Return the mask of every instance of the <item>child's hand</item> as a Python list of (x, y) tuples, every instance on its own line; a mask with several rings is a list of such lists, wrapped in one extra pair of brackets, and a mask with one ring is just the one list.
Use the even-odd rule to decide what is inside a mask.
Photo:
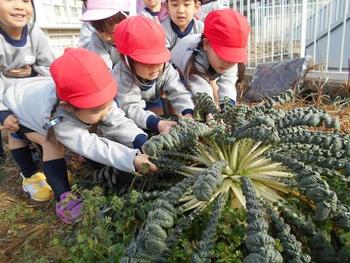
[(18, 119), (12, 114), (10, 115), (4, 120), (3, 125), (5, 129), (11, 131), (16, 132), (20, 129)]
[(168, 133), (171, 127), (177, 125), (177, 122), (173, 121), (170, 121), (162, 120), (160, 121), (159, 121), (158, 125), (158, 129), (159, 133)]
[[(136, 171), (140, 172), (142, 174), (148, 174), (155, 173), (158, 169), (151, 161), (150, 163), (149, 156), (146, 154), (139, 154), (141, 155), (137, 155), (134, 160), (134, 164)], [(145, 172), (145, 168), (147, 169)]]
[(30, 65), (27, 65), (21, 68), (13, 69), (6, 72), (5, 75), (8, 77), (18, 78), (22, 78), (31, 76), (32, 72), (32, 69)]

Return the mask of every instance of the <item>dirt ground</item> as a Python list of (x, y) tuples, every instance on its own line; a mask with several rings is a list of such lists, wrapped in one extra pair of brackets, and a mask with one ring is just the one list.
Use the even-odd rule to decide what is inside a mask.
[[(22, 190), (22, 180), (19, 174), (19, 170), (9, 158), (10, 154), (7, 149), (7, 158), (5, 162), (0, 164), (0, 263), (23, 262), (56, 262), (60, 260), (64, 260), (67, 256), (67, 251), (62, 250), (62, 247), (55, 246), (56, 239), (63, 239), (70, 230), (70, 226), (68, 226), (59, 221), (55, 214), (55, 201), (41, 202), (32, 201)], [(76, 159), (76, 156), (69, 156), (68, 168), (74, 173), (80, 171), (81, 165)]]

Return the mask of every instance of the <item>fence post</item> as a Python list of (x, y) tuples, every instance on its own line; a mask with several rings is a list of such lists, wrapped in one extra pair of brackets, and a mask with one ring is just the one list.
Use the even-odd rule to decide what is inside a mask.
[(328, 21), (327, 38), (327, 42), (326, 59), (326, 63), (325, 68), (327, 73), (329, 66), (329, 62), (330, 44), (331, 27), (332, 21), (332, 11), (333, 13), (332, 6), (333, 2), (331, 1), (329, 4)]
[(289, 27), (290, 31), (289, 40), (289, 48), (290, 58), (293, 59), (294, 45), (294, 29), (295, 31), (294, 24), (294, 8), (295, 10), (294, 1), (296, 0), (291, 0), (290, 2), (290, 6)]
[(307, 0), (303, 0), (302, 5), (302, 14), (301, 35), (300, 52), (300, 57), (304, 58), (305, 56), (306, 38), (307, 20)]
[(276, 21), (275, 12), (275, 0), (272, 0), (272, 6), (271, 23), (271, 62), (275, 61), (274, 60), (274, 56), (275, 40), (275, 25)]
[(349, 6), (349, 0), (345, 0), (344, 14), (343, 21), (342, 25), (343, 25), (341, 48), (340, 58), (339, 69), (340, 73), (342, 71), (343, 63), (344, 57), (343, 59), (344, 54), (345, 42), (345, 36), (346, 32), (347, 18)]

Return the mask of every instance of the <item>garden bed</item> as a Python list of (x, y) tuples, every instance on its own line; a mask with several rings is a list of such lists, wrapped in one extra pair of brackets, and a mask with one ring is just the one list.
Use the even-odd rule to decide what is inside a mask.
[[(32, 205), (21, 195), (20, 182), (16, 170), (9, 161), (2, 167), (1, 192), (1, 248), (6, 261), (22, 262), (41, 257), (43, 263), (58, 260), (77, 262), (117, 261), (128, 262), (312, 262), (348, 262), (350, 249), (348, 179), (350, 142), (348, 133), (350, 128), (349, 107), (345, 100), (340, 103), (327, 104), (321, 94), (316, 93), (307, 99), (297, 98), (290, 93), (279, 98), (249, 107), (241, 105), (233, 109), (228, 107), (225, 114), (216, 113), (216, 122), (208, 126), (202, 123), (183, 122), (168, 136), (153, 137), (144, 148), (161, 170), (158, 175), (141, 178), (122, 174), (110, 168), (96, 171), (94, 175), (83, 165), (71, 162), (70, 170), (76, 173), (77, 190), (85, 199), (85, 213), (81, 222), (71, 227), (61, 226), (54, 217), (53, 204)], [(202, 98), (197, 117), (202, 118), (200, 109), (213, 107), (208, 100)], [(103, 187), (92, 189), (92, 182)], [(319, 108), (309, 107), (316, 104)]]

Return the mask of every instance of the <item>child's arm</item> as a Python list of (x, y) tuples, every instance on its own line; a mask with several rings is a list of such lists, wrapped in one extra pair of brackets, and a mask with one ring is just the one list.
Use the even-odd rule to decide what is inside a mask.
[(163, 89), (166, 95), (172, 106), (175, 110), (177, 114), (187, 115), (188, 114), (193, 114), (194, 104), (192, 100), (192, 95), (190, 91), (188, 91), (181, 81), (178, 73), (169, 63), (165, 69), (164, 73), (163, 73), (166, 79)]
[(218, 94), (219, 104), (223, 104), (225, 97), (227, 97), (231, 99), (233, 103), (236, 103), (236, 100), (237, 94), (235, 85), (238, 78), (237, 77), (238, 66), (237, 64), (231, 68), (224, 73), (219, 77), (217, 81), (218, 89)]
[(147, 134), (140, 129), (132, 120), (125, 117), (125, 113), (117, 107), (116, 102), (111, 105), (110, 113), (102, 122), (99, 126), (101, 130), (105, 137), (114, 141), (117, 141), (125, 145), (135, 149), (140, 149), (147, 139)]
[(193, 96), (196, 96), (197, 93), (205, 93), (210, 96), (213, 100), (214, 101), (213, 91), (212, 87), (207, 80), (200, 76), (196, 74), (192, 74), (189, 79), (188, 77), (186, 80), (186, 81), (190, 89)]
[[(11, 115), (11, 113), (5, 105), (3, 101), (4, 96), (5, 92), (5, 85), (3, 79), (0, 78), (0, 122), (3, 126), (6, 119), (7, 118)], [(1, 77), (1, 72), (0, 75)]]
[[(138, 87), (134, 86), (128, 92), (124, 93), (121, 89), (122, 89), (119, 84), (120, 89), (117, 98), (118, 104), (122, 110), (126, 113), (127, 117), (131, 119), (136, 123), (139, 128), (146, 129), (153, 125), (148, 123), (153, 121), (158, 123), (158, 118), (153, 112), (144, 110), (146, 103), (142, 98), (140, 90)], [(146, 122), (150, 119), (151, 121)]]
[(30, 77), (32, 73), (32, 69), (30, 65), (26, 65), (26, 66), (19, 68), (17, 68), (6, 71), (6, 77), (15, 78), (23, 78)]
[(173, 42), (176, 42), (172, 40), (172, 36), (171, 34), (167, 34), (166, 37), (166, 42), (165, 44), (167, 49), (171, 50), (171, 48), (176, 44)]
[(135, 170), (134, 162), (136, 154), (139, 153), (139, 150), (130, 148), (126, 146), (108, 139), (100, 137), (93, 133), (89, 133), (88, 126), (82, 124), (77, 121), (76, 122), (66, 119), (54, 127), (56, 139), (62, 144), (74, 152), (87, 158), (106, 165), (114, 167), (122, 171), (129, 172), (134, 172)]
[(36, 55), (36, 60), (33, 66), (33, 69), (39, 74), (43, 76), (50, 76), (50, 74), (49, 69), (52, 62), (55, 58), (54, 54), (50, 45), (47, 37), (42, 30), (36, 27), (34, 27), (32, 32), (31, 34), (32, 38), (32, 42), (35, 47)]
[(123, 62), (119, 62), (113, 69), (113, 75), (117, 81), (119, 90), (118, 92), (117, 101), (120, 108), (125, 112), (127, 117), (131, 119), (135, 122), (137, 126), (143, 129), (149, 129), (157, 131), (160, 118), (154, 113), (150, 111), (145, 110), (146, 104), (145, 100), (143, 100), (140, 88), (135, 84), (133, 79)]
[[(17, 119), (9, 110), (5, 105), (3, 99), (5, 92), (5, 85), (4, 80), (0, 78), (0, 124), (2, 124), (6, 130), (8, 130), (16, 132), (19, 128), (19, 123)], [(1, 77), (1, 73), (0, 75)]]
[(87, 44), (88, 44), (95, 29), (93, 28), (89, 22), (83, 22), (80, 29), (80, 34), (78, 44), (79, 47), (81, 47), (85, 48)]

